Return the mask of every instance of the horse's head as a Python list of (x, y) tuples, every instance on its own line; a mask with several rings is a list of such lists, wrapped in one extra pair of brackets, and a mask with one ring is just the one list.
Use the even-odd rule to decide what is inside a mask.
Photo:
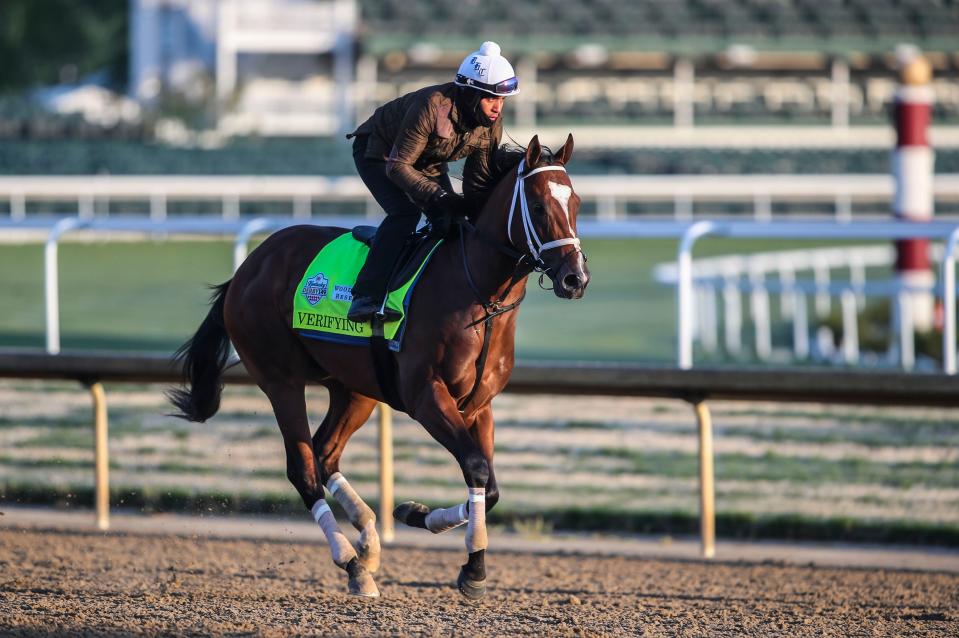
[(510, 241), (521, 251), (528, 252), (553, 282), (553, 291), (558, 297), (572, 299), (582, 298), (590, 278), (576, 229), (576, 220), (581, 200), (574, 191), (565, 167), (571, 156), (573, 148), (573, 138), (570, 134), (565, 144), (549, 159), (545, 158), (537, 136), (533, 137), (526, 150), (525, 157), (519, 164), (509, 217), (508, 232)]

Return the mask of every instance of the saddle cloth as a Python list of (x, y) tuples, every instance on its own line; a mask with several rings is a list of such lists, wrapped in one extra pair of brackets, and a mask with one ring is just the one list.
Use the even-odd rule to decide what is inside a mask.
[[(346, 318), (352, 299), (352, 287), (369, 251), (368, 243), (373, 233), (369, 227), (358, 227), (337, 237), (319, 251), (302, 276), (294, 294), (292, 327), (300, 336), (333, 342), (369, 346), (373, 332), (371, 322), (352, 322)], [(414, 234), (399, 260), (399, 266), (391, 278), (386, 305), (401, 314), (398, 319), (384, 323), (382, 335), (387, 341), (390, 351), (400, 351), (413, 290), (440, 241)]]

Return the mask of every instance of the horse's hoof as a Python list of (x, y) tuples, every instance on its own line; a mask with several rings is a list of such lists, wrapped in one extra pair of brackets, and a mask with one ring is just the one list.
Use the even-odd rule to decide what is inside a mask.
[(381, 597), (378, 589), (372, 577), (367, 571), (356, 577), (349, 577), (348, 590), (350, 594), (362, 597), (373, 598)]
[(423, 504), (412, 501), (408, 501), (401, 504), (395, 508), (393, 513), (394, 519), (407, 525), (420, 528), (426, 528), (425, 519), (430, 512), (430, 508)]
[(347, 566), (346, 570), (349, 576), (348, 589), (350, 594), (362, 597), (375, 598), (381, 596), (371, 574), (357, 559), (353, 559)]
[(375, 534), (366, 539), (361, 536), (360, 540), (357, 544), (356, 548), (359, 562), (369, 573), (373, 574), (379, 569), (381, 561), (381, 549), (378, 535)]
[(467, 578), (462, 567), (457, 580), (457, 586), (460, 592), (469, 600), (480, 600), (485, 596), (486, 590), (486, 585), (485, 580), (477, 581)]

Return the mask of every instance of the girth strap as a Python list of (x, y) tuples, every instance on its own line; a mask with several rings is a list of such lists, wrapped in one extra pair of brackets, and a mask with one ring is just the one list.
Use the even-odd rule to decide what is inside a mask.
[(394, 354), (389, 347), (389, 343), (384, 334), (384, 319), (378, 315), (374, 315), (371, 321), (372, 336), (370, 344), (376, 378), (387, 404), (395, 410), (402, 412), (406, 411), (405, 405), (398, 392), (396, 363)]

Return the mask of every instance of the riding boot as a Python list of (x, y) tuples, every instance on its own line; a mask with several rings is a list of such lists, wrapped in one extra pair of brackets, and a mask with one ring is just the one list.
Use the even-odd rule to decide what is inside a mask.
[[(384, 306), (384, 300), (388, 292), (389, 281), (398, 258), (403, 248), (405, 239), (415, 231), (419, 218), (419, 213), (415, 215), (398, 214), (388, 215), (380, 225), (372, 244), (370, 252), (353, 288), (353, 301), (347, 316), (351, 321), (360, 322), (367, 321)], [(386, 314), (388, 319), (397, 317), (394, 312)]]

